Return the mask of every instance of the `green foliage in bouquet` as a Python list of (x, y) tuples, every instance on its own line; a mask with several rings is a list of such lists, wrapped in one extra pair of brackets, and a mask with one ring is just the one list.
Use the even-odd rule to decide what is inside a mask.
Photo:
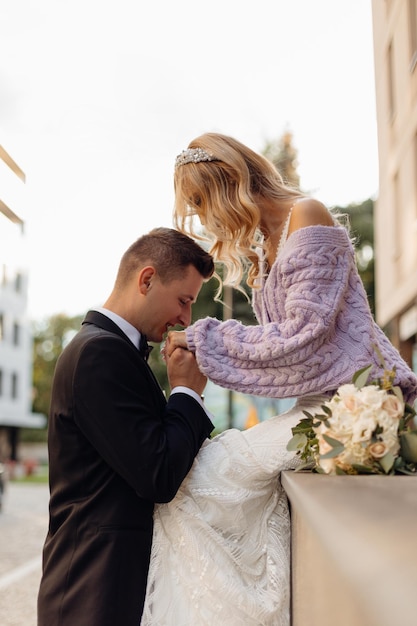
[(374, 474), (391, 475), (398, 474), (417, 475), (417, 426), (415, 421), (416, 411), (404, 401), (401, 389), (394, 385), (395, 370), (384, 370), (383, 378), (367, 383), (372, 366), (367, 366), (356, 373), (351, 384), (342, 385), (333, 397), (322, 405), (322, 413), (312, 415), (304, 410), (305, 417), (292, 430), (293, 436), (286, 447), (290, 451), (296, 451), (303, 462), (297, 469), (329, 474)]

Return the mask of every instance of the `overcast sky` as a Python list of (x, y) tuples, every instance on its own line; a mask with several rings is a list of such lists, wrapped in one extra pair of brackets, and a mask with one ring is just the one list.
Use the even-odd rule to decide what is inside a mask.
[(111, 290), (121, 254), (139, 236), (157, 225), (172, 226), (174, 158), (193, 138), (209, 130), (231, 135), (260, 152), (268, 141), (279, 139), (285, 130), (291, 130), (298, 157), (301, 186), (329, 206), (359, 202), (377, 195), (378, 180), (371, 0), (171, 0), (2, 0), (0, 6), (0, 142), (27, 175), (21, 216), (25, 219), (30, 271), (29, 314), (34, 319), (61, 312), (71, 315), (84, 313), (89, 307), (102, 304)]

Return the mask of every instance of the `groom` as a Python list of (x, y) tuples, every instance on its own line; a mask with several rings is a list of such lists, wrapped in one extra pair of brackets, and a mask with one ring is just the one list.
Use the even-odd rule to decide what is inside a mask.
[(113, 290), (103, 308), (89, 311), (78, 334), (64, 350), (57, 363), (52, 390), (48, 436), (50, 483), (50, 522), (43, 552), (43, 570), (38, 599), (38, 626), (138, 626), (142, 615), (152, 538), (154, 503), (171, 501), (188, 472), (200, 447), (214, 429), (200, 398), (207, 380), (199, 371), (192, 353), (179, 348), (167, 358), (167, 372), (172, 391), (167, 402), (146, 360), (146, 338), (159, 343), (168, 329), (175, 325), (188, 326), (191, 320), (191, 308), (203, 284), (214, 272), (212, 257), (190, 238), (172, 229), (158, 228), (138, 239), (122, 257)]

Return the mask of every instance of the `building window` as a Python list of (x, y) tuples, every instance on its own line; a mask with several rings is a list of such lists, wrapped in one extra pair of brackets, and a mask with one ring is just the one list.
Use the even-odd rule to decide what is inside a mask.
[(12, 373), (11, 382), (11, 395), (12, 399), (17, 399), (18, 397), (18, 374), (16, 373)]
[(417, 0), (408, 0), (409, 14), (409, 20), (410, 42), (410, 71), (413, 72), (417, 64)]
[(14, 323), (13, 328), (13, 345), (18, 346), (20, 342), (20, 326), (16, 323)]

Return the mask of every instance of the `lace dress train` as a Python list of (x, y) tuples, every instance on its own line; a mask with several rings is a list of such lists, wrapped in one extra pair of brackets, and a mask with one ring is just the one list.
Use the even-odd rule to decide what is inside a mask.
[(299, 460), (285, 448), (292, 435), (291, 429), (303, 415), (302, 410), (316, 412), (325, 399), (322, 395), (299, 400), (292, 409), (242, 432), (235, 429), (229, 430), (204, 443), (189, 473), (173, 501), (156, 506), (154, 534), (146, 600), (141, 626), (212, 626), (217, 623), (226, 626), (289, 626), (290, 555), (290, 523), (287, 499), (279, 480), (281, 470), (295, 468)]

